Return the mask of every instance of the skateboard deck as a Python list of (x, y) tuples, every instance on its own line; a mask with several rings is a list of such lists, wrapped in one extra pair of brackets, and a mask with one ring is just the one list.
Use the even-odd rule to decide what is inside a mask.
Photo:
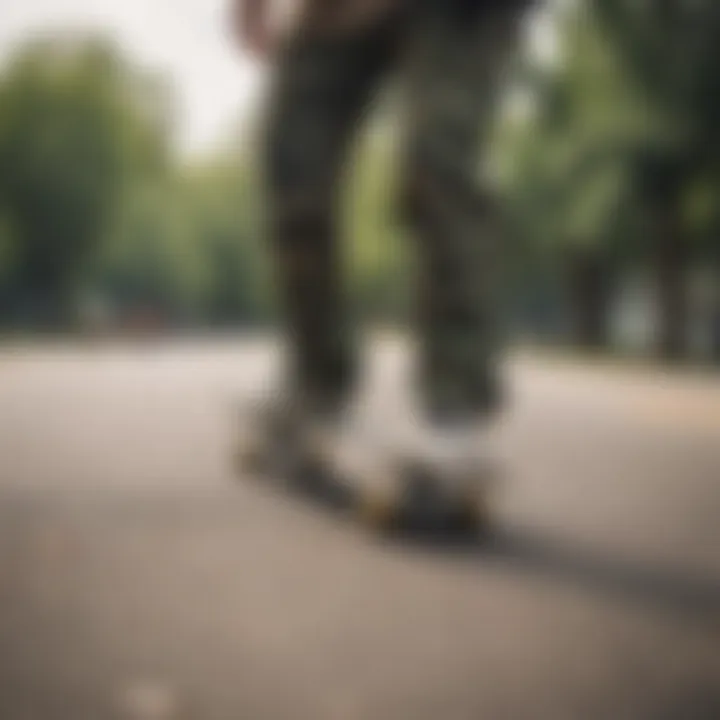
[(490, 497), (496, 474), (488, 468), (470, 468), (460, 471), (466, 476), (450, 490), (443, 480), (419, 465), (399, 459), (389, 468), (381, 470), (340, 462), (333, 448), (319, 442), (305, 447), (301, 457), (289, 460), (278, 457), (266, 458), (240, 442), (233, 461), (238, 477), (263, 479), (359, 523), (369, 529), (384, 534), (411, 532), (437, 534), (486, 535), (491, 528)]

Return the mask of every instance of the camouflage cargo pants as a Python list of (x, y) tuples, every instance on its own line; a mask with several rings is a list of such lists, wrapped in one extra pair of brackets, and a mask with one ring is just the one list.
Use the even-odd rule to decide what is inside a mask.
[(498, 345), (493, 283), (497, 273), (498, 231), (494, 206), (477, 182), (479, 161), (495, 108), (499, 80), (513, 49), (525, 0), (416, 0), (409, 8), (354, 33), (336, 37), (320, 36), (303, 27), (291, 38), (280, 57), (268, 125), (266, 168), (268, 179), (271, 232), (296, 381), (315, 396), (331, 403), (342, 401), (352, 384), (356, 368), (353, 335), (348, 325), (339, 264), (339, 196), (351, 141), (376, 92), (388, 77), (397, 76), (402, 87), (404, 128), (399, 208), (413, 235), (419, 262), (416, 296), (420, 389), (430, 416), (462, 418), (488, 412), (499, 403), (496, 357)]

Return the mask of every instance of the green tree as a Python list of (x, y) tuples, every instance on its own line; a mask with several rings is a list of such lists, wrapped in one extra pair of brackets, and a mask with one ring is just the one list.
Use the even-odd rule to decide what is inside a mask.
[(206, 273), (205, 260), (197, 242), (176, 180), (170, 178), (164, 182), (138, 183), (125, 201), (115, 224), (113, 235), (107, 243), (96, 273), (95, 284), (98, 293), (105, 296), (120, 313), (141, 309), (149, 309), (176, 323), (187, 322), (201, 315)]
[(92, 266), (93, 255), (109, 231), (121, 205), (124, 192), (142, 172), (156, 170), (165, 163), (167, 138), (165, 96), (154, 80), (134, 72), (111, 45), (96, 39), (68, 39), (61, 41), (38, 41), (23, 48), (12, 60), (0, 78), (0, 214), (7, 218), (13, 229), (14, 282), (13, 296), (29, 320), (45, 325), (64, 325), (71, 319), (77, 295)]
[(688, 186), (697, 175), (716, 175), (720, 162), (720, 62), (717, 50), (720, 39), (720, 6), (713, 0), (660, 0), (650, 3), (640, 3), (629, 0), (594, 0), (593, 7), (619, 52), (629, 79), (633, 82), (639, 99), (648, 109), (659, 130), (632, 154), (645, 215), (645, 227), (652, 244), (652, 257), (655, 270), (660, 321), (658, 351), (665, 358), (674, 359), (686, 355), (688, 322), (687, 271), (693, 257), (701, 248), (692, 243), (693, 234), (688, 232), (684, 216)]
[(609, 44), (601, 37), (594, 19), (574, 6), (559, 16), (560, 60), (548, 67), (534, 67), (523, 75), (527, 112), (503, 122), (499, 137), (501, 178), (509, 197), (511, 226), (521, 242), (522, 263), (532, 268), (551, 267), (552, 281), (561, 283), (568, 298), (566, 302), (573, 342), (584, 347), (603, 347), (609, 340), (609, 308), (618, 267), (628, 262), (637, 249), (627, 242), (633, 220), (633, 181), (627, 151), (647, 129)]
[(206, 281), (204, 295), (204, 316), (213, 326), (230, 326), (240, 323), (245, 325), (268, 321), (273, 311), (267, 252), (268, 248), (264, 246), (259, 228), (257, 187), (244, 157), (231, 155), (227, 160), (212, 159), (193, 169), (185, 179), (184, 195), (195, 240), (203, 256), (206, 270)]

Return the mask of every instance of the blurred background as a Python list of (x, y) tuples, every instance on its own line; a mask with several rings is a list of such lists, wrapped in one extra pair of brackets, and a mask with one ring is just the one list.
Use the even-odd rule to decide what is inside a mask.
[[(276, 315), (259, 230), (262, 198), (254, 174), (264, 71), (233, 48), (224, 3), (113, 3), (102, 0), (33, 1), (2, 8), (0, 87), (0, 328), (3, 335), (21, 332), (118, 332), (139, 325), (165, 330), (231, 329), (270, 324)], [(720, 356), (718, 161), (718, 11), (712, 2), (633, 3), (566, 0), (542, 4), (526, 21), (524, 50), (510, 77), (488, 159), (510, 222), (505, 244), (513, 264), (508, 307), (514, 337), (524, 342), (714, 364)], [(375, 323), (399, 325), (407, 316), (406, 249), (392, 221), (392, 96), (390, 92), (357, 151), (347, 199), (348, 269), (357, 313)]]
[[(720, 717), (720, 89), (720, 4), (715, 0), (550, 0), (536, 5), (525, 21), (522, 52), (509, 73), (483, 169), (494, 181), (507, 218), (506, 315), (512, 350), (505, 365), (513, 402), (490, 434), (504, 460), (504, 475), (491, 499), (491, 532), (481, 545), (387, 541), (233, 470), (238, 408), (270, 383), (277, 358), (276, 305), (262, 234), (263, 201), (256, 174), (267, 71), (233, 46), (225, 0), (6, 0), (0, 3), (0, 718), (4, 720), (438, 720), (715, 720)], [(393, 220), (394, 89), (389, 88), (357, 145), (345, 200), (348, 278), (355, 312), (369, 327), (389, 329), (369, 345), (362, 409), (384, 434), (408, 417), (408, 354), (402, 331), (409, 322), (411, 247)]]

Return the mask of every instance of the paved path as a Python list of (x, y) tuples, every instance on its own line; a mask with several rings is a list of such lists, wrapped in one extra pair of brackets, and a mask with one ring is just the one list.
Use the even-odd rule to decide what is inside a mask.
[[(235, 482), (227, 469), (231, 397), (245, 397), (269, 377), (273, 358), (266, 346), (249, 342), (108, 349), (61, 349), (0, 354), (0, 719), (5, 720), (248, 720), (269, 718), (311, 720), (526, 720), (712, 720), (720, 711), (720, 383), (633, 371), (589, 370), (567, 363), (515, 361), (509, 370), (515, 404), (497, 434), (512, 460), (512, 479), (498, 499), (498, 535), (484, 550), (383, 543), (338, 520), (252, 482)], [(403, 411), (402, 355), (389, 348), (378, 352), (370, 374), (369, 411), (386, 424)]]

